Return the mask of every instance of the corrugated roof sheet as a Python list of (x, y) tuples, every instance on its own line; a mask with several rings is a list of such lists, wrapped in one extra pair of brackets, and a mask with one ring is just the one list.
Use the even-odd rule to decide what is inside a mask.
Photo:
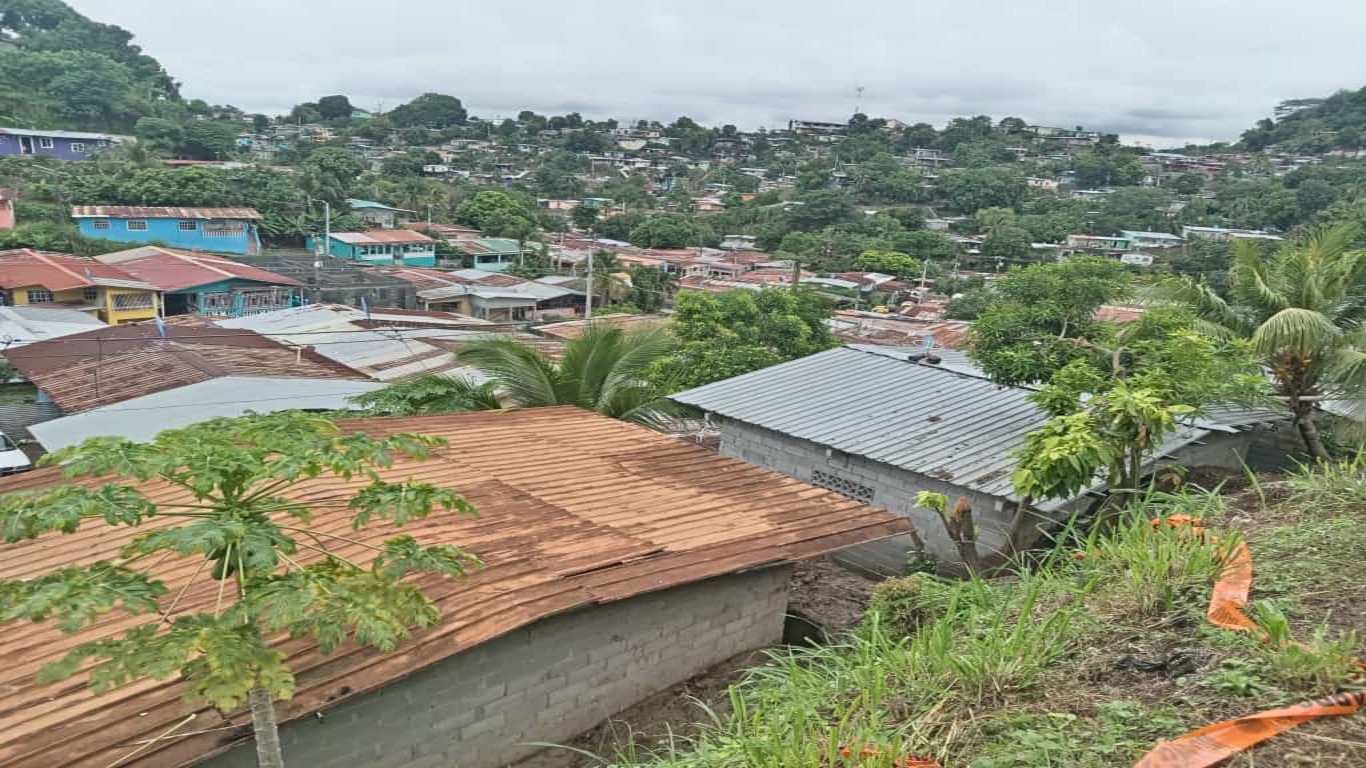
[(352, 245), (407, 244), (416, 243), (434, 243), (433, 239), (419, 232), (407, 230), (376, 230), (356, 233), (331, 233), (332, 239)]
[(263, 217), (253, 208), (157, 207), (84, 205), (72, 207), (72, 218), (113, 218), (154, 219), (158, 218), (181, 219), (231, 219), (258, 220)]
[(21, 305), (17, 306), (0, 306), (0, 339), (7, 339), (4, 346), (11, 350), (37, 342), (85, 332), (106, 325), (96, 317), (78, 310)]
[[(427, 342), (439, 339), (463, 342), (489, 336), (491, 331), (479, 327), (484, 324), (474, 319), (465, 327), (438, 328), (416, 316), (408, 326), (400, 315), (385, 323), (385, 327), (367, 327), (364, 311), (339, 305), (311, 305), (252, 316), (216, 321), (219, 328), (253, 330), (294, 345), (311, 346), (319, 354), (380, 381), (395, 381), (423, 374), (461, 375), (482, 382), (483, 378), (458, 361), (449, 349)], [(376, 308), (371, 311), (372, 321), (385, 316), (390, 310)]]
[(275, 376), (224, 376), (134, 398), (106, 406), (32, 425), (29, 431), (46, 450), (55, 451), (94, 436), (118, 436), (137, 441), (149, 440), (163, 430), (181, 427), (213, 418), (241, 416), (249, 411), (266, 413), (284, 410), (342, 410), (352, 407), (348, 398), (386, 386), (379, 382), (358, 379), (306, 378)]
[(139, 279), (155, 286), (162, 291), (177, 291), (234, 278), (275, 285), (296, 286), (303, 285), (300, 281), (226, 258), (156, 246), (148, 246), (95, 257), (99, 262), (115, 266)]
[(1029, 399), (1027, 390), (1004, 387), (981, 378), (848, 348), (838, 348), (674, 395), (673, 399), (725, 416), (995, 496), (1014, 498), (1009, 475), (1015, 462), (1008, 454), (1047, 418)]
[[(421, 583), (444, 613), (440, 625), (417, 633), (393, 655), (345, 646), (325, 657), (308, 641), (277, 640), (298, 680), (295, 698), (276, 705), (281, 721), (294, 720), (386, 685), (410, 673), (549, 616), (748, 569), (807, 558), (906, 532), (906, 520), (643, 428), (565, 407), (405, 419), (380, 419), (340, 422), (344, 427), (378, 434), (405, 431), (445, 436), (452, 442), (430, 462), (398, 462), (383, 476), (420, 479), (459, 490), (478, 508), (479, 519), (443, 513), (401, 529), (424, 543), (452, 542), (480, 556), (486, 564), (464, 581), (427, 577)], [(250, 737), (250, 716), (245, 710), (225, 714), (183, 701), (183, 684), (140, 680), (96, 698), (80, 682), (38, 687), (32, 677), (42, 664), (62, 656), (75, 642), (113, 634), (143, 622), (115, 614), (76, 638), (65, 637), (49, 626), (15, 625), (0, 635), (0, 654), (12, 661), (0, 673), (6, 696), (0, 715), (0, 766), (53, 766), (105, 768), (193, 713), (191, 733), (161, 740), (119, 766), (145, 768), (189, 765)], [(116, 558), (119, 548), (139, 530), (90, 524), (78, 533), (0, 547), (0, 578), (31, 578), (65, 564)], [(314, 510), (314, 527), (377, 545), (395, 530), (378, 524), (353, 534), (345, 512), (329, 506)], [(352, 494), (370, 480), (359, 476), (350, 482), (323, 477), (297, 485), (287, 495), (303, 500)], [(62, 481), (54, 468), (2, 480), (0, 491), (42, 488)], [(192, 576), (196, 562), (171, 560), (155, 568), (174, 593)], [(212, 582), (189, 589), (181, 604), (200, 607), (214, 599)], [(179, 491), (153, 483), (145, 491), (157, 501), (180, 500)], [(367, 550), (342, 543), (337, 554), (364, 560)]]
[(75, 413), (223, 376), (281, 376), (299, 378), (364, 379), (364, 375), (308, 349), (300, 351), (256, 333), (210, 327), (170, 327), (168, 338), (162, 338), (153, 323), (121, 324), (10, 350), (6, 356), (12, 365), (67, 413)]
[(146, 290), (157, 290), (153, 286), (116, 267), (104, 264), (93, 259), (27, 249), (0, 251), (0, 288), (15, 288), (38, 285), (54, 292), (99, 285)]
[[(1011, 455), (1027, 435), (1049, 419), (1029, 398), (1032, 390), (998, 385), (983, 377), (963, 352), (943, 350), (941, 366), (909, 361), (904, 355), (916, 350), (871, 346), (834, 349), (673, 395), (673, 399), (720, 415), (944, 481), (985, 494), (1019, 501), (1009, 477), (1017, 462)], [(1211, 409), (1167, 437), (1158, 457), (1214, 432), (1233, 432), (1277, 420), (1277, 413), (1266, 409), (1223, 406)]]

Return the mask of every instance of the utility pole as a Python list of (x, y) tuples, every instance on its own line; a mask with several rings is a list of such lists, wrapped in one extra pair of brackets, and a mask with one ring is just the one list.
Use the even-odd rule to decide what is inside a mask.
[(427, 203), (427, 227), (430, 231), (432, 224), (432, 209), (433, 207), (431, 203)]
[(793, 267), (792, 278), (792, 290), (794, 291), (798, 290), (801, 274), (801, 261), (794, 253), (792, 260)]
[(590, 249), (588, 254), (587, 277), (587, 286), (585, 308), (585, 320), (591, 320), (592, 316), (593, 288), (594, 290), (594, 249)]

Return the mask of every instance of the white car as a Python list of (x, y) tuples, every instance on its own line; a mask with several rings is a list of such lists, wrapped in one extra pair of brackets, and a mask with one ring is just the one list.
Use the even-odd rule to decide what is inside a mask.
[(0, 433), (0, 476), (19, 473), (32, 469), (32, 464), (22, 450), (10, 439), (4, 433)]

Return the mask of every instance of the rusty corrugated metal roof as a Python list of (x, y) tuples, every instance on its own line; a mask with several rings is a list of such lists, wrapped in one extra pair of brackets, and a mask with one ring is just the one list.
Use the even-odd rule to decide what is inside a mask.
[(296, 279), (272, 273), (254, 266), (219, 256), (157, 246), (146, 246), (119, 252), (101, 255), (95, 258), (102, 264), (114, 265), (136, 278), (151, 284), (163, 291), (178, 291), (235, 278), (273, 285), (300, 286), (301, 282)]
[(76, 413), (150, 394), (223, 376), (269, 376), (362, 379), (366, 376), (309, 349), (301, 351), (254, 332), (213, 327), (172, 327), (164, 339), (152, 323), (121, 324), (24, 346), (7, 352), (8, 362), (67, 413)]
[(135, 219), (152, 218), (185, 219), (235, 219), (258, 220), (262, 218), (259, 212), (251, 208), (155, 207), (124, 206), (80, 205), (72, 208), (72, 218), (131, 218)]
[(104, 264), (93, 259), (30, 249), (0, 250), (0, 288), (19, 288), (27, 286), (40, 286), (54, 292), (100, 285), (155, 291), (155, 287), (116, 267)]
[[(281, 721), (302, 718), (536, 621), (567, 610), (609, 602), (756, 567), (807, 558), (907, 531), (904, 519), (652, 431), (570, 407), (414, 418), (343, 421), (343, 427), (379, 434), (407, 431), (448, 437), (452, 445), (427, 462), (398, 462), (385, 477), (420, 479), (459, 490), (479, 509), (478, 520), (444, 513), (401, 529), (426, 543), (454, 543), (480, 556), (487, 564), (463, 581), (427, 577), (421, 582), (445, 616), (439, 625), (416, 634), (395, 653), (382, 654), (345, 645), (328, 657), (306, 640), (276, 640), (298, 679), (295, 699), (276, 705)], [(147, 620), (114, 615), (73, 639), (46, 625), (14, 624), (0, 634), (0, 653), (12, 661), (0, 673), (6, 703), (0, 710), (0, 766), (104, 768), (190, 715), (197, 714), (188, 735), (157, 742), (120, 767), (187, 766), (251, 736), (248, 712), (227, 713), (183, 702), (180, 682), (138, 681), (96, 698), (80, 682), (37, 687), (33, 673), (81, 641), (112, 635)], [(0, 547), (0, 578), (31, 578), (66, 564), (111, 559), (139, 530), (90, 525), (79, 533)], [(383, 525), (351, 533), (348, 515), (330, 505), (314, 511), (316, 528), (376, 545), (395, 533)], [(297, 485), (288, 495), (300, 500), (346, 496), (370, 481), (359, 476), (350, 481), (322, 477)], [(45, 487), (62, 481), (54, 468), (0, 480), (0, 492)], [(163, 563), (156, 570), (175, 594), (196, 569), (197, 561)], [(202, 609), (215, 599), (212, 583), (190, 588), (181, 605)], [(156, 501), (182, 500), (181, 490), (150, 483), (144, 491)], [(360, 559), (370, 557), (364, 547), (344, 543), (337, 554)]]

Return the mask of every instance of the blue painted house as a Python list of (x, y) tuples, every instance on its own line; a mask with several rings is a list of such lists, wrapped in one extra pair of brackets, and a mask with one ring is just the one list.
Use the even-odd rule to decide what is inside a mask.
[[(368, 265), (436, 266), (436, 241), (422, 233), (408, 230), (397, 229), (352, 233), (333, 233), (326, 251), (333, 256)], [(321, 238), (308, 238), (308, 247), (317, 253), (321, 242)]]
[(262, 216), (251, 208), (190, 208), (111, 206), (75, 206), (71, 212), (82, 235), (92, 238), (139, 244), (157, 244), (182, 249), (242, 255), (255, 255), (261, 252), (258, 224)]
[(50, 157), (67, 160), (83, 160), (102, 150), (124, 141), (133, 141), (130, 137), (109, 134), (50, 130), (36, 130), (0, 127), (0, 156), (31, 156)]

